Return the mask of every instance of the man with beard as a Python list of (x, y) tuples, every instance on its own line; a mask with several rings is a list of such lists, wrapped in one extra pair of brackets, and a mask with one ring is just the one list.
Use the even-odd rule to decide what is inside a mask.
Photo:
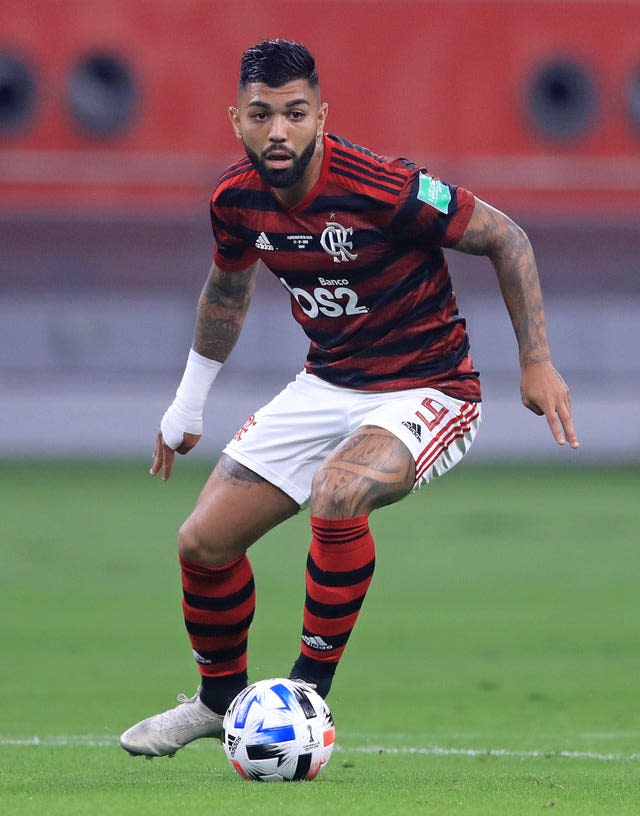
[(179, 535), (184, 617), (201, 680), (194, 697), (179, 696), (179, 706), (141, 721), (122, 734), (121, 745), (133, 755), (169, 756), (195, 738), (219, 736), (228, 702), (247, 684), (247, 639), (255, 608), (254, 573), (245, 551), (269, 530), (309, 505), (311, 532), (300, 648), (290, 673), (326, 697), (372, 578), (376, 556), (367, 518), (372, 511), (400, 499), (453, 467), (469, 449), (480, 423), (480, 383), (470, 355), (465, 320), (460, 316), (442, 247), (490, 257), (519, 343), (522, 403), (547, 420), (555, 441), (578, 448), (567, 386), (552, 365), (546, 335), (542, 297), (532, 248), (524, 232), (508, 218), (461, 187), (443, 182), (406, 159), (386, 159), (325, 131), (327, 104), (322, 101), (313, 57), (302, 44), (277, 39), (252, 46), (242, 57), (237, 105), (228, 110), (232, 126), (247, 155), (223, 172), (211, 198), (211, 220), (216, 243), (213, 264), (199, 300), (193, 344), (175, 400), (162, 418), (150, 473), (170, 477), (176, 452), (187, 453), (201, 438), (203, 406), (218, 371), (235, 344), (251, 299), (258, 260), (274, 273), (290, 296), (292, 313), (311, 341), (304, 369), (277, 397), (249, 418), (226, 447)]

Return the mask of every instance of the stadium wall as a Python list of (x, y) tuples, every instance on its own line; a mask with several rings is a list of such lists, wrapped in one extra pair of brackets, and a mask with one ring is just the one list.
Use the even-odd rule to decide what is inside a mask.
[(617, 212), (622, 204), (640, 205), (640, 4), (626, 1), (466, 0), (326, 0), (320, 5), (309, 0), (179, 0), (31, 0), (5, 0), (2, 6), (0, 81), (4, 90), (0, 111), (0, 188), (3, 206), (108, 207), (193, 207), (198, 192), (206, 193), (220, 168), (239, 152), (224, 112), (234, 98), (238, 61), (244, 49), (263, 37), (285, 36), (303, 40), (317, 53), (322, 86), (331, 106), (330, 127), (359, 143), (375, 142), (379, 153), (404, 153), (462, 178), (480, 194), (490, 194), (499, 205)]
[[(640, 442), (635, 416), (638, 394), (638, 216), (640, 200), (640, 3), (619, 1), (473, 0), (354, 0), (237, 2), (149, 0), (4, 0), (0, 38), (0, 396), (5, 427), (0, 455), (147, 451), (149, 432), (174, 389), (191, 336), (193, 305), (212, 256), (207, 211), (209, 192), (221, 168), (240, 153), (225, 114), (234, 97), (238, 62), (244, 48), (265, 37), (282, 36), (304, 40), (316, 54), (332, 130), (383, 153), (407, 155), (517, 217), (534, 240), (544, 284), (556, 358), (571, 383), (590, 451), (597, 456), (638, 457)], [(495, 284), (483, 261), (456, 256), (452, 264), (461, 306), (470, 319), (473, 347), (484, 375), (487, 420), (476, 449), (484, 456), (555, 455), (539, 422), (518, 407), (516, 357)], [(246, 332), (225, 373), (227, 397), (215, 395), (212, 445), (220, 445), (258, 401), (271, 395), (301, 363), (306, 345), (291, 322), (280, 290), (264, 275)], [(600, 421), (612, 413), (623, 435)], [(270, 352), (257, 363), (254, 346)]]

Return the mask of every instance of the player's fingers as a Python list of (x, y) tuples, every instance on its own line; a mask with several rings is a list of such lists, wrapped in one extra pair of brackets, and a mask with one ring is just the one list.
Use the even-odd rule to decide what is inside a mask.
[(551, 432), (556, 442), (560, 445), (564, 445), (566, 441), (562, 425), (555, 410), (545, 413), (545, 415)]
[(163, 451), (162, 453), (163, 443), (162, 436), (160, 432), (157, 433), (152, 459), (152, 464), (149, 471), (150, 475), (154, 476), (159, 472), (162, 467), (163, 461)]
[(564, 431), (565, 437), (569, 444), (573, 448), (579, 448), (579, 443), (573, 422), (572, 414), (570, 406), (570, 398), (566, 404), (562, 409), (557, 412)]
[(163, 453), (162, 476), (163, 481), (166, 481), (170, 478), (173, 466), (175, 455), (175, 451), (167, 446), (166, 444), (163, 444)]

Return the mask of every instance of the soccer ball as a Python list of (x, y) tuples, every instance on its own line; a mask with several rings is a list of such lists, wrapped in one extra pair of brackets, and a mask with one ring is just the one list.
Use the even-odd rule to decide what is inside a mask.
[(289, 781), (314, 779), (330, 758), (335, 740), (335, 727), (331, 712), (325, 701), (308, 685), (300, 681), (278, 678), (259, 681), (245, 688), (230, 704), (223, 721), (223, 746), (229, 761), (243, 778), (258, 781)]

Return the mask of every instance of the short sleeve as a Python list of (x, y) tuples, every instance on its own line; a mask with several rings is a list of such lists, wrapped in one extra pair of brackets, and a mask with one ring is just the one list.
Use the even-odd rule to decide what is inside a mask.
[(473, 212), (475, 197), (469, 190), (457, 185), (450, 184), (422, 169), (416, 171), (408, 181), (402, 194), (392, 225), (394, 236), (401, 240), (414, 241), (418, 244), (445, 247), (455, 246), (462, 237)]
[(247, 243), (241, 234), (241, 230), (230, 221), (225, 219), (221, 209), (216, 206), (215, 193), (211, 200), (210, 211), (212, 230), (215, 242), (214, 251), (214, 262), (221, 270), (229, 272), (239, 271), (250, 267), (258, 258), (258, 252), (254, 247)]

